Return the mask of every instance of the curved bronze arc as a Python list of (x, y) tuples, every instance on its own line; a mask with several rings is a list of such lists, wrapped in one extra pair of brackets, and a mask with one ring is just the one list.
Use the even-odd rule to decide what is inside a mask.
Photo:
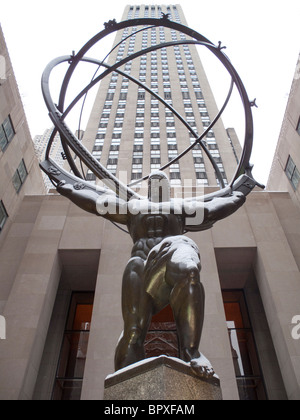
[[(108, 69), (100, 75), (84, 88), (71, 103), (61, 116), (62, 122), (76, 104), (89, 90), (106, 76), (114, 71), (126, 77), (147, 91), (155, 97), (179, 119), (187, 128), (197, 140), (194, 144), (187, 149), (178, 157), (173, 161), (170, 162), (161, 169), (165, 169), (171, 165), (182, 157), (199, 143), (200, 143), (214, 168), (220, 183), (224, 187), (222, 176), (218, 167), (206, 146), (202, 140), (215, 123), (219, 118), (224, 109), (224, 107), (215, 119), (200, 137), (178, 112), (162, 98), (145, 85), (138, 80), (117, 69), (132, 59), (132, 55), (112, 66), (111, 66), (93, 59), (84, 57), (81, 61), (84, 61), (96, 64)], [(50, 76), (50, 74), (48, 67), (43, 74), (43, 91), (45, 100), (51, 115), (57, 114), (58, 111), (54, 104), (50, 93), (48, 80)], [(159, 44), (134, 54), (135, 58), (150, 52), (154, 50), (172, 46), (186, 44), (185, 43), (202, 45), (202, 42), (194, 41), (178, 41), (169, 43)], [(66, 153), (67, 159), (74, 173), (79, 172), (70, 154)], [(70, 57), (63, 57), (60, 59), (54, 60), (49, 66), (50, 70), (53, 65), (57, 65), (72, 58)], [(62, 135), (62, 143), (64, 147), (64, 151), (68, 151), (66, 143), (68, 143), (72, 147), (70, 140)], [(103, 174), (99, 174), (96, 167), (90, 170), (94, 170), (100, 179), (103, 179)], [(232, 89), (232, 85), (227, 99), (225, 105), (228, 102)], [(50, 139), (51, 143), (56, 133), (54, 133)], [(141, 180), (147, 179), (149, 177), (147, 176)], [(49, 153), (49, 146), (46, 152)]]
[[(119, 196), (125, 199), (129, 199), (133, 197), (140, 198), (138, 194), (122, 183), (103, 166), (100, 162), (95, 159), (65, 124), (64, 119), (67, 114), (62, 115), (57, 108), (52, 99), (49, 86), (49, 80), (51, 72), (55, 66), (62, 63), (70, 60), (70, 56), (63, 56), (52, 61), (46, 68), (42, 76), (42, 90), (45, 102), (49, 111), (49, 115), (55, 127), (50, 140), (53, 141), (55, 134), (59, 131), (62, 143), (66, 143), (73, 150), (89, 169), (97, 173), (98, 177), (103, 180), (105, 184)], [(46, 160), (49, 160), (49, 146), (46, 153)], [(74, 170), (75, 177), (82, 179), (81, 175), (79, 175)], [(73, 163), (78, 173), (79, 172), (72, 159), (68, 163)], [(54, 164), (59, 172), (61, 168), (56, 164)], [(44, 172), (47, 165), (41, 165)], [(51, 178), (51, 173), (46, 172), (50, 178)], [(70, 106), (68, 112), (73, 108)], [(72, 105), (74, 106), (76, 102)]]
[[(64, 108), (64, 104), (67, 88), (72, 75), (77, 65), (80, 61), (94, 45), (100, 41), (108, 35), (128, 27), (143, 26), (149, 26), (158, 27), (162, 26), (177, 30), (186, 34), (194, 38), (193, 34), (197, 34), (197, 40), (211, 44), (213, 47), (213, 44), (206, 38), (187, 27), (178, 23), (166, 19), (144, 18), (140, 18), (119, 22), (121, 23), (115, 23), (97, 34), (86, 43), (77, 54), (73, 57), (72, 61), (63, 81), (58, 105), (58, 109), (62, 112)], [(143, 30), (147, 30), (150, 28), (143, 28)]]
[[(73, 135), (68, 139), (70, 132), (63, 121), (66, 115), (84, 94), (107, 75), (114, 71), (118, 71), (119, 67), (134, 59), (151, 51), (178, 44), (198, 44), (203, 45), (210, 49), (223, 64), (232, 77), (232, 80), (236, 85), (244, 105), (246, 125), (244, 146), (242, 156), (231, 185), (233, 184), (241, 173), (248, 172), (251, 176), (249, 161), (251, 153), (253, 140), (253, 124), (251, 106), (245, 89), (237, 73), (227, 57), (223, 53), (221, 48), (214, 45), (200, 34), (180, 24), (163, 19), (132, 19), (134, 20), (125, 21), (106, 29), (95, 36), (82, 48), (76, 56), (66, 56), (52, 61), (47, 67), (43, 75), (42, 86), (45, 101), (49, 111), (50, 116), (61, 135), (63, 143), (68, 143), (71, 148), (77, 153), (78, 145), (82, 149), (82, 145)], [(193, 37), (197, 41), (187, 40), (160, 44), (140, 51), (124, 59), (112, 66), (91, 82), (75, 99), (65, 112), (63, 111), (64, 107), (65, 98), (69, 82), (74, 71), (78, 64), (82, 61), (89, 61), (83, 57), (89, 49), (106, 36), (114, 32), (124, 28), (139, 25), (147, 25), (168, 27), (179, 31), (189, 36)], [(70, 65), (64, 79), (60, 93), (59, 104), (57, 107), (53, 104), (49, 89), (49, 76), (53, 67), (64, 61), (68, 61)], [(95, 161), (97, 169), (100, 170), (101, 177), (107, 175), (107, 170), (88, 153), (90, 156), (89, 161)], [(84, 155), (79, 156), (88, 167), (90, 167), (85, 160), (87, 155), (85, 150)], [(110, 174), (115, 184), (118, 180)], [(227, 195), (227, 188), (223, 189)], [(131, 191), (128, 196), (133, 196)], [(217, 195), (221, 195), (222, 189)], [(143, 28), (144, 31), (150, 28)]]

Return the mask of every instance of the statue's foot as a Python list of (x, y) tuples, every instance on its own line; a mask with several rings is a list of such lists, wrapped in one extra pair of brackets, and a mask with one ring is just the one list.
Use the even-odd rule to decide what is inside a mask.
[(194, 373), (199, 377), (208, 379), (214, 376), (215, 373), (213, 368), (211, 364), (207, 358), (202, 354), (200, 352), (200, 357), (195, 359), (192, 359), (190, 362), (191, 368)]

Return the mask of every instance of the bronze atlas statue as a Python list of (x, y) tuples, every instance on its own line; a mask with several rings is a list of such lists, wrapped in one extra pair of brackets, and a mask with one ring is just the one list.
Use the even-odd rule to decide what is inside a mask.
[[(118, 23), (114, 20), (105, 24), (105, 29), (97, 34), (76, 54), (55, 59), (46, 68), (42, 77), (42, 89), (49, 115), (55, 126), (48, 145), (45, 159), (41, 166), (59, 192), (84, 210), (105, 218), (118, 225), (124, 225), (133, 241), (132, 253), (124, 272), (122, 291), (122, 310), (124, 322), (124, 329), (117, 346), (115, 356), (115, 369), (118, 370), (145, 358), (144, 343), (152, 317), (169, 304), (173, 310), (179, 341), (179, 357), (190, 364), (196, 376), (211, 377), (215, 373), (207, 359), (199, 352), (199, 348), (204, 318), (205, 293), (200, 278), (201, 265), (199, 251), (194, 241), (187, 237), (186, 233), (210, 229), (214, 223), (231, 215), (243, 205), (247, 196), (258, 183), (252, 177), (250, 161), (253, 138), (253, 124), (251, 108), (256, 102), (250, 102), (244, 87), (236, 71), (224, 53), (220, 43), (217, 47), (197, 32), (185, 26), (171, 21), (165, 15), (160, 19), (148, 18), (130, 20)], [(65, 118), (78, 102), (85, 97), (91, 88), (112, 72), (122, 75), (155, 97), (181, 121), (195, 138), (195, 142), (181, 154), (159, 170), (137, 181), (148, 180), (148, 196), (141, 196), (129, 186), (122, 183), (94, 158), (66, 125)], [(141, 82), (119, 69), (130, 61), (156, 50), (185, 44), (200, 45), (211, 51), (221, 62), (231, 77), (231, 84), (225, 103), (211, 124), (200, 136), (171, 105)], [(204, 139), (224, 111), (235, 85), (238, 91), (245, 111), (245, 135), (243, 152), (235, 174), (230, 184), (226, 187), (218, 167), (208, 149)], [(221, 189), (211, 194), (191, 198), (171, 199), (169, 180), (163, 171), (199, 144), (214, 167)], [(91, 48), (108, 35), (128, 27), (134, 27), (133, 33), (116, 45), (112, 51), (136, 33), (156, 27), (167, 27), (189, 36), (189, 38), (155, 45), (132, 54), (110, 66), (103, 61), (99, 61), (85, 56)], [(64, 102), (71, 77), (79, 64), (85, 62), (95, 64), (97, 70), (92, 80), (66, 108)], [(63, 81), (57, 105), (53, 102), (48, 81), (55, 66), (68, 62), (69, 66)], [(51, 147), (56, 133), (59, 133), (65, 156), (73, 173), (66, 171), (50, 158)], [(105, 184), (100, 187), (86, 180), (83, 172), (72, 158), (75, 153), (79, 160)], [(102, 73), (96, 76), (102, 68)]]

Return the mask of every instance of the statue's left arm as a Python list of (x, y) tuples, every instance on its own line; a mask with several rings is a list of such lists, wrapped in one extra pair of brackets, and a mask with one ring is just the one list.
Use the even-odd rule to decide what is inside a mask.
[(235, 212), (245, 203), (246, 199), (245, 195), (242, 193), (237, 191), (233, 191), (231, 195), (224, 197), (217, 197), (208, 202), (204, 202), (200, 200), (195, 200), (193, 205), (191, 201), (189, 211), (189, 215), (186, 219), (186, 229), (190, 231), (199, 231), (208, 229), (212, 227), (216, 222), (225, 218), (229, 216)]
[(220, 197), (214, 198), (211, 202), (204, 203), (205, 207), (204, 216), (204, 222), (214, 223), (229, 216), (235, 212), (245, 203), (246, 199), (245, 195), (240, 192), (233, 192), (231, 196), (225, 197)]

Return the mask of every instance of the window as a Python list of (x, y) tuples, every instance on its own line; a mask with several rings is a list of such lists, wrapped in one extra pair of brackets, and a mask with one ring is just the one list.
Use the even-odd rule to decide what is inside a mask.
[(244, 295), (242, 290), (223, 291), (223, 299), (227, 325), (235, 371), (239, 394), (241, 400), (266, 400), (266, 395), (263, 380), (258, 358), (255, 342)]
[(132, 182), (134, 180), (140, 180), (138, 179), (142, 178), (142, 172), (132, 172), (131, 177)]
[(72, 296), (69, 312), (63, 338), (62, 344), (52, 397), (52, 400), (80, 400), (85, 364), (88, 344), (94, 297), (94, 293), (75, 292)]
[(116, 175), (117, 168), (117, 164), (108, 164), (107, 167), (108, 171), (109, 171), (114, 175)]
[(170, 180), (179, 179), (181, 179), (181, 176), (179, 170), (175, 170), (171, 172), (171, 169), (170, 172)]
[(8, 144), (12, 139), (14, 137), (15, 133), (10, 116), (8, 116), (0, 126), (0, 148), (3, 152), (4, 151)]
[(119, 101), (120, 99), (120, 101), (125, 100), (126, 102), (127, 98), (127, 93), (120, 93)]
[(201, 91), (195, 91), (195, 95), (197, 99), (203, 99), (203, 96)]
[(300, 173), (291, 157), (289, 156), (285, 171), (286, 174), (292, 185), (295, 191), (297, 188), (299, 183), (300, 177)]
[(0, 201), (0, 233), (3, 228), (8, 217), (6, 210), (2, 201)]
[(96, 179), (95, 173), (94, 175), (89, 169), (86, 175), (86, 180), (91, 181), (95, 181)]
[(24, 183), (28, 173), (23, 159), (22, 159), (12, 179), (12, 181), (16, 191), (19, 192), (23, 184)]
[(108, 101), (112, 101), (114, 97), (114, 93), (108, 93), (106, 99)]

